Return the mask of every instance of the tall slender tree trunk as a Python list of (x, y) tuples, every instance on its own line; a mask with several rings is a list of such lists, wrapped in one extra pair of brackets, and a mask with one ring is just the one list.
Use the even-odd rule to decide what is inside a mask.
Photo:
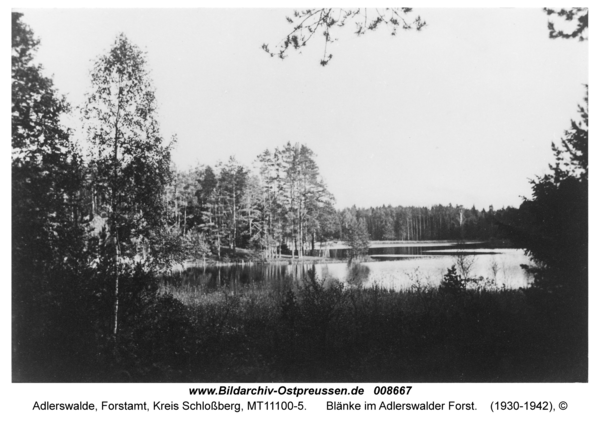
[(237, 235), (236, 218), (236, 196), (235, 185), (234, 183), (233, 198), (233, 210), (232, 208), (233, 214), (233, 242), (232, 246), (234, 254), (236, 253), (236, 239)]
[(115, 232), (115, 293), (114, 316), (114, 329), (113, 334), (116, 342), (118, 330), (118, 321), (119, 299), (119, 265), (120, 255), (118, 234), (119, 233)]
[(113, 164), (114, 168), (113, 175), (114, 178), (112, 188), (111, 206), (112, 220), (112, 233), (115, 245), (115, 252), (114, 256), (115, 260), (115, 291), (114, 314), (114, 327), (113, 334), (115, 342), (115, 348), (116, 350), (116, 345), (118, 330), (119, 291), (119, 265), (120, 255), (118, 230), (117, 191), (118, 169), (118, 141), (119, 133), (118, 129), (120, 109), (117, 107), (117, 115), (115, 123), (114, 153), (113, 160)]
[(187, 204), (184, 209), (184, 213), (183, 228), (183, 234), (184, 236), (186, 235), (186, 231), (187, 213)]
[(221, 245), (220, 241), (221, 233), (221, 225), (220, 218), (218, 214), (219, 205), (217, 200), (217, 204), (213, 205), (213, 209), (215, 209), (215, 219), (216, 233), (216, 237), (217, 241), (216, 242), (218, 259), (220, 260), (221, 256), (221, 250), (220, 252)]
[(178, 229), (180, 228), (180, 224), (179, 209), (178, 205), (177, 188), (177, 180), (175, 180), (174, 193), (175, 211), (175, 216), (176, 222)]
[(298, 256), (300, 260), (303, 256), (303, 227), (301, 215), (301, 201), (300, 204), (298, 208), (298, 212), (299, 230), (299, 235)]

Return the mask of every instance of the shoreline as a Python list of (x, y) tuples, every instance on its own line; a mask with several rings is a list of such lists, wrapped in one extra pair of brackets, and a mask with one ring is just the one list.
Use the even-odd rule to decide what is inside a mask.
[[(191, 268), (214, 267), (222, 267), (238, 265), (242, 266), (249, 265), (294, 265), (334, 263), (348, 263), (348, 258), (325, 257), (319, 256), (304, 256), (300, 259), (296, 256), (286, 255), (276, 258), (267, 259), (257, 253), (245, 249), (237, 248), (235, 256), (231, 256), (232, 250), (223, 247), (222, 258), (218, 259), (216, 255), (207, 256), (205, 260), (189, 260), (172, 265), (170, 272), (181, 272)], [(416, 247), (457, 246), (459, 251), (461, 245), (468, 245), (494, 243), (494, 240), (433, 240), (415, 241), (396, 240), (392, 241), (371, 241), (369, 249), (378, 249), (398, 247)], [(351, 248), (341, 242), (334, 242), (315, 245), (314, 251), (345, 250)], [(379, 258), (374, 258), (369, 254), (359, 262), (375, 262), (386, 260), (387, 254), (376, 254)], [(436, 255), (435, 251), (427, 256), (432, 257)], [(499, 245), (506, 247), (501, 240)]]

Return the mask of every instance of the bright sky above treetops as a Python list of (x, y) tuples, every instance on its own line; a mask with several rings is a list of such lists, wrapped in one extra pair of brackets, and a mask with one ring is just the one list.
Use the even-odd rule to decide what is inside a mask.
[(148, 53), (148, 62), (160, 105), (159, 118), (165, 139), (177, 133), (178, 141), (172, 157), (179, 169), (186, 169), (197, 163), (211, 165), (232, 155), (248, 166), (260, 152), (291, 142), (306, 143), (314, 152), (323, 177), (337, 200), (336, 207), (385, 205), (430, 206), (438, 203), (482, 207), (519, 206), (522, 197), (531, 195), (528, 180), (546, 172), (552, 159), (551, 142), (558, 142), (583, 99), (588, 78), (588, 42), (548, 39), (547, 16), (539, 9), (415, 9), (413, 15), (420, 15), (429, 24), (420, 32), (401, 32), (393, 38), (385, 26), (358, 38), (349, 26), (338, 33), (338, 42), (327, 48), (335, 56), (325, 68), (319, 65), (325, 43), (316, 36), (302, 55), (292, 51), (284, 61), (269, 57), (261, 48), (262, 43), (277, 44), (291, 29), (284, 16), (292, 14), (291, 9), (87, 10), (20, 10), (41, 43), (37, 58), (73, 107), (82, 104), (94, 58), (107, 51), (120, 31)]

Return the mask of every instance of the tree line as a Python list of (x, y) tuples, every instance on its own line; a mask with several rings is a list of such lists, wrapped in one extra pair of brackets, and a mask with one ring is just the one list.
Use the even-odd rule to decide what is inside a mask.
[(491, 206), (487, 209), (478, 210), (474, 206), (469, 209), (459, 205), (450, 204), (446, 206), (440, 204), (429, 207), (383, 206), (379, 207), (363, 208), (350, 207), (338, 212), (337, 230), (336, 234), (339, 239), (345, 239), (355, 219), (364, 220), (370, 239), (377, 241), (422, 241), (468, 239), (479, 240), (506, 239), (506, 235), (500, 229), (498, 220), (509, 220), (514, 217), (516, 209), (510, 207), (496, 210)]
[(354, 243), (358, 233), (368, 241), (413, 241), (475, 239), (479, 240), (506, 239), (506, 235), (499, 228), (498, 220), (507, 221), (514, 217), (516, 209), (510, 207), (496, 210), (491, 206), (486, 210), (453, 205), (425, 207), (386, 206), (367, 208), (351, 207), (336, 211), (334, 197), (326, 188), (314, 159), (314, 153), (305, 145), (288, 143), (272, 152), (267, 150), (256, 158), (256, 171), (251, 171), (232, 157), (225, 163), (219, 163), (215, 166), (199, 165), (186, 171), (174, 171), (172, 182), (167, 186), (164, 199), (169, 223), (173, 233), (180, 241), (181, 258), (202, 257), (213, 254), (220, 258), (223, 246), (234, 253), (238, 247), (257, 252), (266, 259), (279, 257), (283, 254), (299, 257), (318, 254), (318, 249), (331, 242), (343, 242)]
[(267, 259), (280, 256), (284, 253), (301, 258), (308, 247), (314, 248), (314, 241), (322, 237), (324, 229), (323, 215), (335, 212), (333, 207), (334, 199), (324, 183), (315, 160), (315, 153), (305, 145), (288, 143), (272, 151), (266, 150), (256, 158), (254, 171), (245, 167), (232, 156), (225, 163), (219, 162), (215, 166), (199, 165), (186, 171), (174, 171), (172, 183), (167, 187), (164, 198), (168, 216), (168, 223), (175, 236), (182, 241), (180, 251), (191, 250), (191, 255), (197, 255), (200, 249), (203, 256), (212, 253), (221, 259), (221, 250), (225, 248), (234, 254), (238, 248), (254, 251)]

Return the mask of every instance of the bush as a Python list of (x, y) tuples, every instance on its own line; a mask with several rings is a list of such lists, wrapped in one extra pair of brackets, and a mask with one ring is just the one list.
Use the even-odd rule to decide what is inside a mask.
[(440, 284), (439, 289), (442, 292), (456, 294), (462, 292), (466, 290), (467, 282), (462, 276), (457, 273), (456, 266), (454, 265), (448, 269), (447, 273), (443, 276), (443, 280)]

